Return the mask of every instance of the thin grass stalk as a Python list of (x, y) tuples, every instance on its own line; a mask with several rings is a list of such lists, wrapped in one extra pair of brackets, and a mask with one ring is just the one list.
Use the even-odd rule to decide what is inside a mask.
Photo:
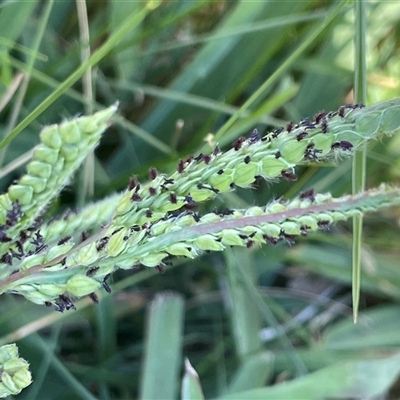
[(124, 37), (129, 30), (141, 23), (148, 13), (159, 5), (155, 2), (148, 2), (141, 11), (130, 15), (99, 49), (94, 52), (87, 62), (82, 64), (64, 81), (41, 103), (22, 121), (18, 124), (8, 136), (0, 142), (0, 149), (10, 143), (16, 136), (39, 116), (43, 112), (71, 87), (76, 82), (82, 77), (89, 67), (91, 67), (99, 63)]
[[(366, 4), (364, 0), (359, 0), (355, 2), (355, 24), (356, 28), (355, 37), (355, 62), (354, 93), (355, 103), (360, 103), (365, 104), (367, 96), (366, 71)], [(360, 215), (353, 218), (353, 241), (352, 264), (352, 290), (353, 318), (355, 324), (357, 321), (360, 296), (361, 274), (361, 254), (363, 217)], [(365, 190), (366, 160), (366, 145), (364, 144), (360, 151), (355, 154), (353, 159), (352, 180), (352, 193), (355, 194)]]
[[(47, 3), (41, 18), (38, 31), (36, 37), (34, 41), (32, 50), (28, 56), (27, 70), (25, 75), (23, 76), (20, 88), (16, 96), (14, 105), (10, 120), (6, 132), (11, 132), (15, 126), (20, 113), (27, 89), (31, 79), (32, 73), (39, 49), (42, 42), (49, 17), (54, 4), (54, 0), (47, 1)], [(3, 165), (4, 159), (7, 152), (7, 148), (5, 146), (0, 152), (0, 166)]]
[(285, 62), (265, 81), (263, 83), (250, 97), (229, 119), (218, 131), (215, 135), (216, 142), (222, 137), (233, 125), (259, 98), (263, 96), (270, 87), (281, 77), (284, 72), (290, 68), (290, 67), (318, 37), (320, 35), (339, 13), (343, 7), (348, 2), (342, 1), (332, 9), (330, 13), (311, 33), (297, 48)]

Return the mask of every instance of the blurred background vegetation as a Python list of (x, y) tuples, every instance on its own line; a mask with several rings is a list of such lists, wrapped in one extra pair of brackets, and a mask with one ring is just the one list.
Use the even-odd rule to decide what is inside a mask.
[[(95, 306), (85, 299), (77, 303), (78, 310), (62, 314), (11, 296), (0, 297), (0, 344), (17, 341), (22, 356), (30, 362), (35, 382), (18, 397), (22, 399), (170, 399), (180, 397), (186, 357), (197, 371), (205, 397), (293, 399), (352, 398), (394, 399), (400, 396), (399, 366), (400, 328), (400, 248), (399, 243), (400, 209), (393, 209), (365, 218), (361, 307), (358, 325), (353, 324), (351, 313), (351, 223), (341, 224), (291, 245), (265, 246), (261, 249), (230, 249), (223, 253), (209, 254), (193, 261), (178, 259), (161, 274), (152, 268), (114, 274), (111, 293)], [(21, 173), (42, 126), (120, 101), (120, 114), (103, 139), (94, 156), (48, 212), (49, 218), (123, 189), (133, 174), (146, 181), (150, 165), (166, 173), (174, 171), (180, 158), (212, 150), (216, 142), (225, 150), (236, 138), (257, 129), (261, 132), (313, 115), (322, 110), (335, 110), (343, 103), (352, 103), (354, 44), (354, 4), (350, 2), (340, 8), (341, 2), (317, 0), (302, 1), (164, 0), (146, 12), (147, 1), (86, 1), (91, 52), (101, 48), (110, 36), (130, 17), (145, 13), (144, 19), (127, 30), (123, 38), (91, 70), (93, 97), (81, 79), (66, 88), (27, 128), (0, 151), (0, 185), (3, 192)], [(3, 138), (81, 66), (81, 51), (86, 42), (80, 26), (86, 19), (74, 1), (4, 1), (0, 5), (0, 132)], [(396, 2), (367, 2), (368, 103), (399, 97), (400, 55), (400, 4)], [(338, 195), (351, 192), (351, 160), (341, 160), (336, 166), (327, 164), (300, 168), (297, 182), (255, 183), (253, 190), (237, 190), (199, 208), (199, 213), (218, 208), (243, 208), (283, 196), (288, 198), (309, 188)], [(373, 187), (384, 181), (400, 184), (400, 135), (372, 144), (368, 150), (367, 187)], [(201, 398), (193, 372), (185, 375), (182, 398)], [(255, 100), (230, 127), (214, 136), (232, 115), (258, 90)]]

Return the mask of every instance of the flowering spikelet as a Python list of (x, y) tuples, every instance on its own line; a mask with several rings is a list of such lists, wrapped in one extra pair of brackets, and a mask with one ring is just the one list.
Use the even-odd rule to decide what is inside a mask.
[[(27, 166), (27, 174), (21, 177), (17, 183), (10, 186), (7, 193), (0, 196), (0, 225), (5, 236), (11, 240), (15, 239), (22, 230), (31, 226), (36, 218), (41, 215), (49, 203), (68, 183), (72, 175), (97, 144), (102, 134), (108, 125), (108, 121), (117, 110), (117, 104), (90, 116), (81, 117), (66, 121), (59, 125), (51, 125), (44, 128), (40, 135), (41, 143), (34, 150), (32, 159)], [(10, 211), (14, 209), (18, 204), (19, 212), (14, 218), (9, 218)], [(3, 240), (0, 246), (2, 253), (8, 248), (7, 241)]]
[(0, 398), (4, 398), (13, 395), (18, 395), (21, 391), (32, 383), (32, 379), (28, 362), (18, 356), (18, 347), (14, 344), (0, 346), (0, 368), (1, 372), (0, 377)]

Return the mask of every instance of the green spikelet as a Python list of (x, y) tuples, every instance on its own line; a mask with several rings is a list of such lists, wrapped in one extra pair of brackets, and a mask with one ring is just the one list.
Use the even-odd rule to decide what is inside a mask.
[[(117, 109), (117, 104), (88, 117), (83, 117), (64, 122), (59, 125), (52, 125), (44, 128), (40, 135), (41, 143), (35, 148), (31, 162), (27, 165), (27, 174), (21, 177), (18, 183), (10, 186), (8, 193), (1, 195), (1, 203), (7, 206), (0, 212), (0, 224), (5, 225), (4, 231), (10, 239), (15, 239), (22, 229), (29, 227), (37, 217), (41, 214), (51, 200), (56, 197), (63, 188), (88, 154), (95, 147), (104, 131), (108, 127), (108, 122)], [(11, 220), (7, 216), (14, 208), (18, 208), (17, 218)], [(0, 247), (4, 252), (8, 245), (3, 243)]]
[(32, 378), (29, 369), (29, 364), (23, 359), (18, 356), (18, 348), (14, 343), (9, 345), (0, 346), (0, 368), (1, 372), (0, 377), (0, 398), (4, 398), (13, 395), (18, 395), (21, 391), (32, 383)]

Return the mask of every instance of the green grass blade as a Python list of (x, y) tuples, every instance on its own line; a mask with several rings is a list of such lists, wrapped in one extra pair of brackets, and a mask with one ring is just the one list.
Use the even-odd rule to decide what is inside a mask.
[(182, 382), (182, 389), (181, 400), (203, 400), (204, 398), (199, 377), (197, 373), (194, 369), (187, 358), (185, 361), (185, 373)]
[[(355, 1), (356, 26), (355, 47), (355, 78), (354, 87), (355, 103), (366, 103), (366, 93), (367, 89), (366, 80), (366, 45), (365, 41), (366, 31), (366, 4), (365, 0)], [(361, 255), (362, 233), (363, 220), (362, 216), (355, 216), (353, 220), (353, 251), (352, 276), (353, 321), (357, 323), (360, 295), (361, 269)], [(354, 155), (353, 164), (353, 171), (352, 192), (355, 194), (365, 190), (366, 160), (366, 146)]]
[(184, 300), (180, 295), (173, 293), (159, 293), (151, 304), (148, 316), (147, 335), (141, 383), (140, 398), (145, 400), (172, 399), (176, 397), (178, 389), (178, 378), (182, 351), (181, 344), (181, 340), (184, 311)]

